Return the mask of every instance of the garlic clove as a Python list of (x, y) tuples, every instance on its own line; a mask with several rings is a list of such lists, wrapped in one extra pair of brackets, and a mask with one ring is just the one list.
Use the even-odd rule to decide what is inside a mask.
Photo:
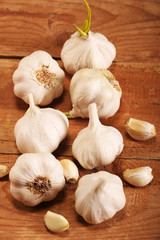
[(148, 122), (132, 118), (130, 118), (126, 123), (126, 129), (129, 135), (136, 140), (140, 140), (144, 141), (149, 139), (155, 136), (156, 136), (156, 130), (154, 125)]
[(45, 224), (50, 231), (58, 233), (62, 232), (68, 229), (69, 227), (69, 223), (66, 218), (65, 219), (62, 215), (49, 211), (45, 214), (44, 218)]
[(152, 180), (153, 179), (152, 170), (150, 167), (146, 166), (147, 167), (141, 167), (133, 169), (127, 169), (127, 170), (123, 172), (123, 177), (126, 181), (132, 185), (139, 187), (143, 187), (150, 183)]
[(2, 178), (8, 174), (9, 172), (8, 167), (4, 165), (0, 165), (0, 178)]
[(71, 183), (75, 183), (78, 180), (79, 174), (77, 166), (72, 161), (68, 159), (62, 159), (64, 160), (60, 160), (61, 166), (62, 164), (64, 176), (66, 180), (67, 181)]

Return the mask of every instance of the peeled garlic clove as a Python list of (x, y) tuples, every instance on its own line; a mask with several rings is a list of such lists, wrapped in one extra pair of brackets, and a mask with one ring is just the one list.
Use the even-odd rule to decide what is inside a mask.
[(105, 69), (90, 69), (86, 68), (80, 70), (75, 73), (71, 80), (70, 89), (70, 93), (72, 105), (72, 109), (69, 113), (72, 118), (80, 117), (85, 118), (89, 117), (88, 107), (90, 103), (96, 103), (98, 110), (98, 114), (99, 118), (108, 118), (114, 115), (118, 110), (120, 106), (120, 102), (122, 91), (118, 82), (115, 78), (111, 72)]
[(29, 55), (23, 58), (20, 62), (18, 66), (13, 75), (14, 91), (15, 95), (23, 100), (27, 103), (29, 103), (28, 94), (32, 93), (34, 100), (35, 104), (42, 105), (47, 105), (52, 102), (56, 98), (57, 98), (62, 94), (63, 90), (63, 85), (65, 76), (64, 71), (60, 68), (58, 64), (51, 56), (51, 55), (44, 51), (36, 51)]
[(72, 161), (68, 159), (62, 159), (64, 160), (60, 160), (60, 162), (63, 168), (64, 176), (67, 181), (71, 183), (75, 183), (78, 180), (79, 174), (77, 166)]
[(4, 165), (0, 165), (0, 178), (2, 178), (8, 174), (9, 172), (8, 167)]
[(50, 108), (40, 108), (34, 105), (33, 95), (29, 93), (29, 103), (30, 105), (23, 117), (18, 120), (15, 126), (14, 131), (16, 142), (17, 147), (21, 153), (47, 152), (51, 153), (56, 150), (60, 143), (66, 136), (68, 131), (68, 127), (69, 123), (67, 117), (61, 111)]
[(143, 187), (150, 183), (152, 180), (153, 179), (152, 170), (150, 167), (146, 166), (147, 167), (141, 167), (133, 169), (127, 169), (127, 170), (123, 172), (123, 177), (126, 181), (132, 185), (139, 187)]
[(132, 118), (130, 118), (126, 123), (126, 129), (129, 135), (133, 138), (137, 140), (143, 140), (141, 141), (147, 140), (155, 136), (156, 136), (156, 130), (154, 125), (148, 122)]
[(69, 224), (66, 218), (65, 219), (62, 215), (48, 211), (44, 217), (45, 224), (49, 230), (54, 232), (59, 233), (64, 231), (68, 229), (69, 228)]

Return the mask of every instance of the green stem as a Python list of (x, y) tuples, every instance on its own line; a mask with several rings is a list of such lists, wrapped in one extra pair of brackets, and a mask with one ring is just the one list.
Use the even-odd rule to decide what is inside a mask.
[(68, 119), (72, 119), (72, 118), (69, 113), (70, 112), (63, 112), (66, 116)]
[(91, 21), (91, 10), (86, 0), (84, 0), (84, 2), (87, 8), (88, 12), (88, 19), (85, 20), (81, 28), (80, 28), (74, 24), (74, 26), (79, 33), (78, 37), (79, 36), (84, 36), (84, 37), (88, 36), (88, 33), (90, 29)]
[(74, 24), (74, 26), (80, 34), (81, 35), (85, 37), (87, 36), (87, 32), (86, 34), (84, 31)]
[(86, 0), (84, 0), (84, 2), (87, 8), (88, 12), (88, 24), (85, 30), (86, 33), (88, 34), (90, 28), (91, 22), (91, 10)]

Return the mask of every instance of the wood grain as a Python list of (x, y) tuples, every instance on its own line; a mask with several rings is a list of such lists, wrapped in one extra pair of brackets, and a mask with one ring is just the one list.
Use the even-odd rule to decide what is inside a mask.
[[(123, 63), (114, 63), (110, 69), (119, 81), (123, 92), (120, 109), (118, 111), (113, 117), (107, 120), (102, 120), (103, 124), (111, 125), (117, 128), (123, 135), (125, 146), (124, 150), (120, 156), (124, 158), (159, 159), (160, 155), (160, 131), (158, 127), (159, 125), (160, 107), (160, 98), (159, 69), (152, 70), (155, 64), (149, 64), (142, 73), (142, 67), (146, 66), (141, 64), (141, 67), (136, 63), (129, 64), (121, 62)], [(0, 61), (0, 66), (3, 70), (0, 74), (0, 78), (2, 82), (0, 91), (1, 99), (0, 109), (4, 116), (0, 118), (1, 139), (2, 143), (0, 146), (0, 153), (15, 154), (19, 154), (15, 144), (15, 140), (13, 132), (16, 121), (23, 116), (28, 107), (22, 100), (15, 97), (13, 91), (12, 74), (17, 67), (20, 60), (2, 59)], [(157, 131), (157, 137), (145, 142), (141, 142), (135, 141), (128, 136), (125, 129), (125, 122), (131, 117), (141, 119), (155, 124)], [(72, 143), (78, 132), (88, 124), (88, 119), (71, 119), (67, 138), (63, 141), (60, 147), (55, 153), (58, 154), (68, 156), (72, 155), (71, 149)], [(62, 97), (52, 102), (49, 106), (60, 110), (67, 113), (71, 108), (71, 104), (69, 92), (69, 87), (71, 76), (66, 74), (65, 85), (65, 89)], [(8, 149), (8, 142), (10, 146)], [(61, 62), (58, 63), (62, 66)], [(9, 124), (10, 128), (7, 128)]]
[[(95, 171), (104, 170), (118, 175), (122, 180), (127, 201), (125, 208), (116, 214), (113, 218), (98, 225), (89, 225), (77, 214), (74, 208), (74, 194), (78, 184), (67, 184), (53, 201), (41, 204), (33, 208), (25, 206), (13, 199), (9, 188), (10, 184), (8, 176), (0, 180), (0, 240), (27, 240), (31, 239), (40, 240), (48, 239), (85, 240), (91, 238), (97, 240), (137, 240), (141, 239), (148, 240), (156, 240), (160, 239), (160, 158), (160, 66), (159, 61), (160, 37), (160, 2), (156, 0), (144, 0), (140, 1), (130, 0), (106, 0), (100, 1), (88, 0), (92, 11), (92, 31), (104, 34), (109, 40), (115, 44), (117, 51), (117, 55), (110, 69), (120, 84), (123, 91), (120, 108), (114, 117), (105, 120), (101, 120), (102, 124), (115, 126), (122, 134), (124, 141), (124, 150), (113, 163), (108, 166), (90, 171), (83, 169), (72, 156), (72, 144), (79, 131), (88, 125), (88, 119), (69, 119), (69, 131), (67, 137), (53, 154), (59, 159), (68, 158), (74, 161), (79, 169), (80, 177)], [(22, 100), (17, 98), (13, 92), (12, 74), (16, 69), (21, 58), (36, 50), (42, 49), (50, 53), (55, 59), (59, 59), (58, 63), (63, 69), (63, 64), (60, 59), (60, 54), (63, 44), (70, 36), (74, 32), (73, 23), (81, 26), (82, 21), (86, 19), (87, 13), (83, 1), (79, 0), (72, 1), (34, 0), (30, 1), (18, 0), (0, 0), (0, 119), (0, 164), (4, 164), (11, 168), (20, 154), (16, 146), (14, 134), (14, 127), (17, 120), (24, 114), (28, 107)], [(135, 141), (126, 133), (125, 124), (129, 117), (141, 119), (155, 124), (157, 133), (156, 137), (145, 142)], [(154, 179), (149, 185), (143, 188), (133, 187), (123, 180), (122, 172), (128, 168), (136, 168), (142, 166), (150, 166), (153, 170)], [(61, 234), (54, 234), (47, 230), (44, 224), (43, 217), (47, 210), (56, 212), (66, 217), (70, 224), (69, 230)], [(70, 101), (69, 88), (71, 76), (65, 72), (66, 76), (63, 95), (48, 106), (65, 112), (70, 110), (72, 106)]]
[[(1, 239), (5, 240), (7, 235), (10, 239), (29, 239), (29, 237), (37, 239), (43, 239), (47, 236), (47, 239), (62, 239), (63, 237), (68, 240), (72, 238), (76, 240), (81, 239), (86, 239), (90, 234), (94, 234), (94, 239), (106, 239), (106, 235), (110, 239), (137, 239), (142, 235), (144, 239), (158, 239), (159, 235), (159, 226), (160, 216), (157, 210), (160, 206), (159, 197), (157, 190), (160, 183), (159, 178), (160, 170), (158, 161), (148, 161), (148, 165), (154, 169), (154, 175), (155, 177), (151, 184), (142, 189), (129, 186), (128, 184), (124, 182), (124, 189), (127, 201), (125, 208), (114, 216), (113, 218), (101, 224), (95, 225), (90, 225), (84, 222), (82, 218), (77, 215), (74, 209), (74, 195), (77, 185), (66, 184), (65, 188), (58, 195), (54, 200), (48, 203), (42, 203), (34, 208), (28, 207), (14, 200), (9, 191), (9, 182), (7, 177), (3, 180), (0, 181), (1, 187), (1, 198), (6, 200), (0, 202), (0, 212), (1, 218), (0, 233), (2, 237)], [(44, 225), (43, 217), (47, 210), (50, 210), (64, 215), (70, 223), (69, 231), (59, 234), (54, 234), (47, 231)], [(118, 159), (106, 169), (110, 172), (119, 175), (121, 178), (121, 171), (129, 167), (145, 166), (146, 161), (130, 160)], [(13, 155), (4, 156), (0, 155), (0, 161), (7, 164), (10, 169), (17, 158), (17, 156)], [(83, 176), (91, 171), (84, 170), (78, 166), (80, 171), (80, 176)]]
[[(55, 57), (60, 57), (61, 48), (65, 42), (75, 30), (73, 26), (74, 23), (80, 26), (87, 17), (87, 11), (82, 0), (70, 1), (58, 0), (60, 1), (50, 1), (36, 0), (32, 1), (18, 0), (1, 0), (0, 9), (0, 56), (24, 56), (36, 50), (45, 50)], [(105, 35), (109, 40), (115, 44), (117, 51), (116, 61), (128, 61), (133, 62), (144, 61), (146, 62), (151, 60), (152, 62), (158, 60), (159, 56), (160, 39), (159, 35), (160, 13), (160, 2), (156, 0), (147, 1), (143, 0), (139, 1), (132, 0), (126, 1), (120, 0), (100, 1), (100, 2), (88, 0), (92, 11), (92, 19), (91, 30), (94, 32), (99, 32)]]

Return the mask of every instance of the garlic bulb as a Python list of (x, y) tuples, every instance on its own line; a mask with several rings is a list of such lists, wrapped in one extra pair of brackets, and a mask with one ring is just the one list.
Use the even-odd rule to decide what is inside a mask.
[(46, 105), (52, 102), (54, 98), (58, 98), (62, 94), (63, 90), (63, 84), (65, 75), (63, 70), (59, 66), (57, 62), (45, 51), (36, 51), (29, 55), (23, 58), (20, 62), (18, 67), (13, 74), (14, 92), (16, 96), (22, 99), (27, 103), (29, 103), (28, 94), (32, 93), (33, 95), (35, 104), (42, 105)]
[(103, 35), (99, 33), (95, 33), (90, 31), (89, 32), (87, 37), (81, 36), (82, 37), (77, 37), (77, 32), (76, 32), (70, 36), (72, 37), (66, 41), (62, 49), (61, 54), (61, 58), (63, 62), (65, 68), (67, 72), (73, 75), (74, 73), (80, 69), (86, 68), (105, 69), (109, 68), (116, 55), (116, 50), (113, 44)]
[(88, 126), (80, 131), (74, 141), (72, 147), (72, 151), (73, 155), (78, 161), (81, 164), (83, 168), (88, 169), (92, 169), (101, 166), (107, 165), (113, 162), (118, 155), (120, 154), (123, 149), (123, 140), (122, 136), (119, 131), (115, 128), (110, 126), (106, 126), (102, 125), (98, 118), (96, 105), (97, 104), (93, 103), (89, 105), (89, 122)]
[(88, 18), (84, 23), (81, 29), (74, 25), (76, 27), (77, 31), (73, 34), (72, 34), (70, 39), (69, 39), (65, 42), (61, 52), (61, 58), (64, 64), (65, 69), (68, 73), (73, 74), (80, 69), (84, 68), (88, 68), (107, 69), (111, 64), (116, 55), (116, 49), (114, 45), (103, 35), (99, 33), (94, 33), (90, 31), (89, 31), (91, 20), (91, 11), (87, 2), (84, 0), (88, 10)]
[(153, 179), (152, 170), (149, 166), (145, 166), (147, 167), (141, 167), (133, 169), (127, 169), (127, 170), (123, 172), (123, 177), (126, 181), (132, 185), (139, 187), (143, 187), (150, 183), (152, 180)]
[(69, 125), (67, 117), (61, 111), (50, 108), (45, 108), (41, 109), (34, 104), (33, 98), (32, 94), (29, 94), (29, 103), (30, 107), (26, 112), (23, 117), (18, 120), (15, 126), (14, 131), (16, 142), (17, 147), (21, 153), (47, 152), (52, 152), (58, 147), (60, 142), (66, 137), (68, 129), (68, 125)]
[(27, 153), (20, 155), (14, 165), (11, 169), (9, 174), (10, 182), (10, 189), (11, 193), (15, 199), (23, 203), (28, 206), (33, 206), (37, 205), (41, 202), (45, 201), (49, 201), (55, 198), (59, 191), (62, 190), (65, 184), (65, 180), (63, 174), (63, 169), (61, 165), (57, 159), (50, 153)]
[(122, 93), (121, 89), (118, 82), (115, 78), (110, 71), (106, 70), (92, 69), (82, 69), (75, 73), (71, 80), (70, 87), (70, 92), (71, 100), (73, 108), (69, 113), (72, 118), (80, 117), (84, 118), (88, 117), (88, 105), (94, 101), (97, 105), (99, 118), (107, 118), (112, 116), (118, 111), (120, 104), (120, 100)]
[(117, 176), (113, 174), (103, 171), (98, 171), (100, 172), (89, 174), (84, 176), (79, 180), (78, 187), (75, 193), (75, 208), (78, 214), (82, 216), (85, 220), (87, 222), (91, 224), (97, 224), (102, 222), (112, 217), (125, 206), (126, 200), (121, 179)]

